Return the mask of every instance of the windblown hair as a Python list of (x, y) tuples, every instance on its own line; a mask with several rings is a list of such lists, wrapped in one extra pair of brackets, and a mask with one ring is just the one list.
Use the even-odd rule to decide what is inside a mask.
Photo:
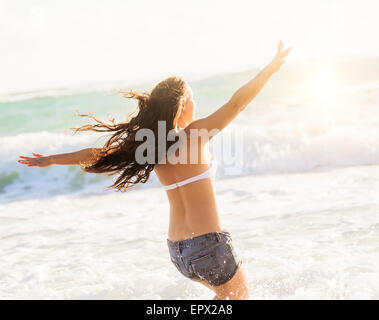
[[(120, 174), (116, 181), (108, 188), (126, 191), (128, 187), (140, 183), (144, 183), (148, 180), (155, 165), (150, 163), (141, 164), (137, 162), (135, 156), (136, 150), (143, 142), (135, 139), (138, 130), (144, 128), (152, 130), (157, 140), (158, 134), (158, 121), (165, 121), (166, 125), (166, 138), (169, 131), (177, 128), (179, 118), (181, 111), (181, 106), (185, 99), (188, 89), (186, 82), (182, 78), (173, 76), (166, 79), (157, 84), (151, 92), (118, 91), (126, 98), (133, 98), (138, 100), (137, 114), (131, 118), (127, 122), (117, 123), (111, 118), (112, 124), (108, 124), (101, 121), (92, 116), (79, 114), (79, 116), (90, 117), (98, 123), (94, 125), (87, 125), (77, 128), (72, 128), (75, 132), (82, 131), (113, 132), (110, 138), (99, 151), (94, 155), (94, 161), (89, 164), (81, 164), (82, 171), (92, 173), (108, 173), (108, 175)], [(166, 141), (166, 153), (169, 148), (174, 142)], [(155, 148), (155, 159), (159, 160), (157, 144)]]

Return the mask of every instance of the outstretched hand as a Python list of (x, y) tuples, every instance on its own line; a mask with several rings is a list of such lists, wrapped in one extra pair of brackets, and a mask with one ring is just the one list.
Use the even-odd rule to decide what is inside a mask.
[(279, 44), (278, 45), (276, 54), (274, 58), (269, 64), (270, 69), (274, 72), (275, 72), (279, 71), (280, 67), (287, 61), (283, 60), (287, 57), (290, 52), (292, 48), (290, 47), (283, 51), (284, 46), (282, 41), (280, 40)]
[(23, 159), (22, 160), (18, 160), (19, 163), (27, 165), (30, 167), (36, 166), (39, 167), (47, 167), (51, 165), (52, 165), (51, 160), (49, 156), (45, 156), (41, 154), (38, 154), (33, 152), (34, 158), (32, 157), (18, 156)]

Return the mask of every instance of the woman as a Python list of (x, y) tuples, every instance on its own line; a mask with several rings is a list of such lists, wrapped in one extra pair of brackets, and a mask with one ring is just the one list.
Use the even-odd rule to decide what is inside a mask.
[[(230, 234), (221, 227), (215, 195), (213, 182), (211, 178), (216, 165), (211, 163), (206, 143), (201, 142), (205, 131), (210, 139), (228, 125), (255, 97), (273, 74), (279, 70), (291, 48), (284, 50), (280, 40), (274, 59), (252, 80), (235, 92), (228, 102), (207, 117), (195, 120), (194, 115), (195, 105), (190, 87), (185, 81), (178, 77), (171, 77), (161, 82), (149, 93), (123, 92), (123, 96), (138, 99), (138, 113), (126, 122), (117, 124), (112, 119), (112, 125), (106, 124), (91, 116), (98, 124), (76, 128), (74, 132), (88, 130), (114, 133), (102, 148), (87, 148), (76, 152), (45, 156), (33, 152), (34, 157), (21, 156), (20, 163), (30, 166), (46, 167), (53, 164), (68, 165), (81, 165), (84, 172), (101, 173), (121, 173), (111, 188), (126, 190), (129, 185), (146, 182), (153, 169), (166, 191), (170, 206), (170, 219), (167, 242), (172, 262), (184, 276), (201, 283), (215, 292), (215, 299), (248, 299), (249, 295), (244, 272), (233, 248)], [(175, 163), (171, 157), (178, 154), (169, 152), (176, 140), (165, 141), (165, 146), (162, 153), (162, 143), (157, 143), (158, 121), (163, 121), (165, 125), (165, 138), (173, 130), (185, 138), (179, 146), (186, 151), (185, 162)], [(141, 151), (141, 146), (146, 145), (139, 133), (141, 129), (149, 129), (154, 135), (153, 148), (146, 147), (148, 152), (153, 151), (154, 162), (141, 160), (146, 153)], [(192, 139), (190, 133), (197, 130), (202, 133)]]

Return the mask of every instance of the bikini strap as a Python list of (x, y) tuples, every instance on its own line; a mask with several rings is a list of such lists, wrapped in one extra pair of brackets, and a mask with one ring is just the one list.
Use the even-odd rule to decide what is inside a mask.
[(212, 160), (211, 166), (205, 171), (204, 172), (193, 177), (188, 178), (179, 182), (176, 182), (172, 184), (164, 186), (163, 184), (163, 188), (166, 190), (169, 190), (174, 189), (181, 186), (203, 179), (205, 179), (211, 176), (212, 169), (213, 171), (214, 169), (214, 165)]

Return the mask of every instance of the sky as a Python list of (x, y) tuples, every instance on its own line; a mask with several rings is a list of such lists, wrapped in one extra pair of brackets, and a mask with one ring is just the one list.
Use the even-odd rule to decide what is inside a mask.
[(279, 40), (283, 40), (285, 45), (293, 48), (286, 62), (291, 63), (308, 58), (345, 59), (350, 57), (379, 56), (379, 23), (377, 17), (379, 10), (379, 0), (319, 0), (315, 1), (287, 0), (244, 1), (240, 0), (196, 0), (186, 1), (164, 0), (157, 1), (139, 0), (130, 1), (122, 0), (68, 0), (64, 1), (50, 0), (0, 0), (0, 93), (17, 92), (108, 82), (135, 82), (147, 79), (157, 79), (162, 76), (176, 74), (197, 77), (228, 72), (237, 72), (249, 68), (262, 67), (273, 58)]

